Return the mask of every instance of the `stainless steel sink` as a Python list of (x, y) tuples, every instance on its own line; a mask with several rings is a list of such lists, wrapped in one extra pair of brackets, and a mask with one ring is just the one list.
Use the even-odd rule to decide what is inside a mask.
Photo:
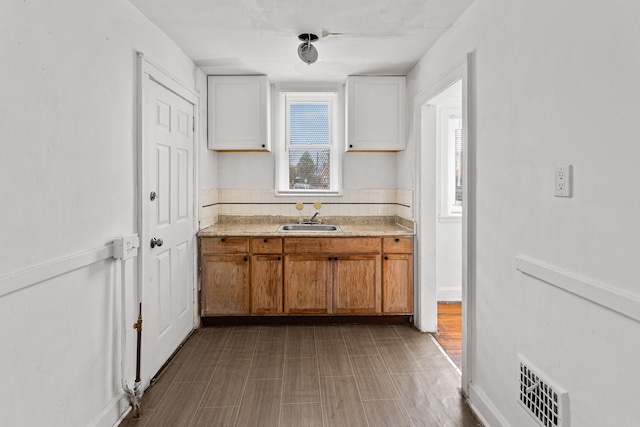
[(283, 224), (278, 227), (277, 231), (280, 232), (338, 232), (342, 231), (338, 225), (326, 224), (313, 223), (311, 224)]

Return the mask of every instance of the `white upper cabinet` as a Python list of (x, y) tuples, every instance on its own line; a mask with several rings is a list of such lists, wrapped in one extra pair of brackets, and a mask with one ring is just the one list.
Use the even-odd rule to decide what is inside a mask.
[(406, 81), (405, 76), (348, 76), (346, 83), (347, 101), (346, 142), (345, 146), (347, 151), (401, 151), (405, 149)]
[(208, 148), (217, 151), (270, 151), (271, 147), (270, 108), (270, 88), (267, 76), (208, 76)]

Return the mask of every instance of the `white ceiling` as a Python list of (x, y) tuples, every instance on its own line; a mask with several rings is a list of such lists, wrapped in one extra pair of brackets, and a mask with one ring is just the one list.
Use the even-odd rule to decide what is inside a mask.
[[(207, 74), (267, 74), (272, 82), (321, 81), (343, 81), (347, 75), (405, 75), (474, 0), (196, 0), (130, 0), (134, 5), (181, 47), (188, 56)], [(317, 62), (308, 66), (297, 56), (298, 34), (307, 32), (316, 33), (320, 38), (314, 45), (320, 53)]]

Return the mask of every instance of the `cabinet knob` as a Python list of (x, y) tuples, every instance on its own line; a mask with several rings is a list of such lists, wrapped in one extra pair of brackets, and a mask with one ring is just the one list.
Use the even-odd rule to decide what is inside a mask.
[(221, 242), (225, 242), (226, 239), (225, 238), (221, 238)]
[(348, 146), (351, 148), (353, 148), (353, 145), (351, 144)]
[(277, 260), (281, 260), (281, 257), (279, 256), (278, 255)]
[(395, 238), (395, 242), (399, 242), (401, 240), (399, 238)]
[(387, 260), (390, 258), (387, 256), (385, 256), (384, 259)]
[(245, 262), (248, 261), (248, 257), (245, 256), (244, 259)]
[(332, 259), (337, 260), (338, 260), (338, 257), (335, 257)]
[(265, 148), (265, 144), (262, 144), (261, 147), (264, 148)]
[(268, 242), (268, 239), (264, 239), (263, 242), (266, 243)]

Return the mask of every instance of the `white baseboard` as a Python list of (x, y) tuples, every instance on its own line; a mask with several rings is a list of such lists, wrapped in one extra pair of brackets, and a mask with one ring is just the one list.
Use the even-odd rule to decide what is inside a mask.
[(94, 419), (90, 424), (90, 426), (97, 427), (111, 427), (119, 425), (131, 408), (128, 397), (123, 391), (117, 394)]
[(504, 418), (489, 399), (482, 389), (475, 384), (471, 383), (469, 387), (469, 396), (468, 403), (475, 414), (485, 427), (511, 427), (509, 423)]
[(462, 290), (459, 288), (437, 288), (437, 301), (446, 302), (458, 302), (462, 301)]

